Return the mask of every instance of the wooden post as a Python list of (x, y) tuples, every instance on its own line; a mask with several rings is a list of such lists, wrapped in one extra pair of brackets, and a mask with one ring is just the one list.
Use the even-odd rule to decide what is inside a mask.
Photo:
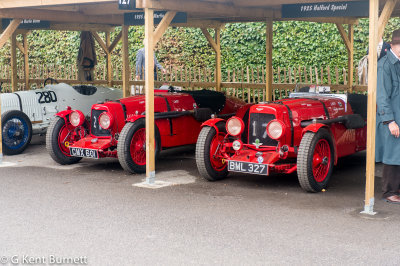
[(123, 79), (123, 96), (124, 98), (129, 96), (130, 94), (130, 83), (129, 85), (130, 77), (129, 55), (129, 45), (128, 34), (129, 26), (123, 25), (122, 27), (123, 51), (123, 71), (122, 75)]
[(376, 102), (377, 71), (377, 56), (378, 34), (378, 22), (379, 0), (369, 0), (369, 56), (368, 60), (369, 62), (368, 75), (368, 102), (367, 123), (368, 127), (367, 132), (367, 149), (366, 172), (366, 177), (365, 204), (363, 213), (372, 215), (376, 213), (373, 211), (374, 205), (374, 194), (375, 172), (375, 146)]
[(147, 8), (145, 8), (145, 77), (145, 98), (146, 116), (145, 120), (146, 126), (146, 183), (150, 184), (154, 184), (155, 180), (155, 132), (154, 123), (155, 125), (154, 116), (154, 49), (154, 43), (153, 41), (154, 37), (153, 33), (154, 29), (154, 10)]
[(354, 26), (353, 24), (349, 24), (348, 29), (348, 37), (350, 45), (350, 48), (348, 54), (348, 80), (349, 92), (352, 93), (353, 91), (353, 86), (354, 72), (354, 68), (353, 64), (354, 60)]
[(107, 76), (107, 83), (109, 87), (112, 87), (113, 85), (113, 76), (112, 59), (111, 57), (112, 51), (110, 51), (111, 40), (111, 36), (110, 32), (106, 32), (106, 46), (108, 51), (106, 53), (106, 58)]
[(271, 101), (272, 99), (272, 79), (273, 81), (272, 72), (272, 55), (273, 27), (273, 22), (272, 18), (268, 18), (266, 22), (266, 94), (265, 92), (266, 97), (266, 101)]
[(221, 91), (221, 78), (222, 74), (221, 69), (221, 54), (220, 35), (220, 28), (215, 28), (215, 41), (217, 50), (216, 51), (216, 79), (215, 77), (216, 85), (216, 91)]
[[(19, 19), (14, 19), (9, 25), (3, 32), (0, 36), (0, 50), (8, 40), (13, 34), (18, 27), (21, 22), (21, 20)], [(1, 118), (0, 121), (0, 164), (1, 164), (3, 159), (2, 144), (2, 129)], [(1, 91), (0, 93), (0, 115), (1, 113)]]
[(27, 33), (23, 33), (23, 39), (24, 57), (24, 67), (25, 85), (25, 90), (30, 90), (29, 77), (30, 77), (29, 62), (28, 46)]
[(16, 33), (13, 33), (11, 37), (11, 80), (12, 92), (13, 92), (17, 91), (18, 87), (18, 83), (17, 66), (17, 57), (16, 52), (17, 46)]

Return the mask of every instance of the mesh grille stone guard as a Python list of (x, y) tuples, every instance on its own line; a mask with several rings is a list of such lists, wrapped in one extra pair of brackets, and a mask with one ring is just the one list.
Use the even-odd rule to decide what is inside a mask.
[(108, 111), (104, 110), (94, 110), (93, 108), (91, 115), (91, 134), (95, 136), (111, 136), (111, 132), (110, 130), (106, 130), (100, 127), (99, 122), (99, 115), (103, 113)]
[(267, 134), (266, 131), (266, 127), (268, 123), (276, 118), (275, 115), (271, 114), (259, 113), (250, 113), (249, 126), (249, 133), (248, 144), (252, 144), (256, 142), (256, 139), (259, 139), (259, 142), (262, 143), (262, 146), (276, 146), (278, 145), (278, 141), (270, 138)]

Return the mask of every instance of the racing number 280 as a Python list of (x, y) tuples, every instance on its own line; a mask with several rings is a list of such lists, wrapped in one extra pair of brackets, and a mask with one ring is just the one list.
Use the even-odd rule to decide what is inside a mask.
[(39, 96), (38, 102), (41, 104), (55, 102), (57, 102), (57, 97), (55, 92), (53, 91), (45, 91), (41, 92), (37, 92), (35, 93), (40, 95)]

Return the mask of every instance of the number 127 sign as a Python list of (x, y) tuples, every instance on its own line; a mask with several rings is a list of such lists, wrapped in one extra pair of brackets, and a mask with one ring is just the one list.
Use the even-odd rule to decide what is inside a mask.
[(119, 9), (124, 10), (135, 10), (136, 8), (136, 0), (119, 0)]

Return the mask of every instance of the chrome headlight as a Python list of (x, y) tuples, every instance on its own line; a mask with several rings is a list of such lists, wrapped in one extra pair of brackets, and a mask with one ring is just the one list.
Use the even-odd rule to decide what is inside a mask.
[(69, 120), (72, 125), (72, 126), (77, 127), (82, 125), (85, 119), (85, 118), (82, 112), (78, 110), (75, 110), (70, 114), (69, 119)]
[(269, 137), (276, 140), (282, 137), (285, 131), (285, 126), (282, 121), (277, 120), (273, 120), (267, 125), (266, 130)]
[(113, 123), (113, 118), (111, 114), (106, 112), (103, 112), (99, 117), (99, 123), (100, 127), (104, 129), (110, 129)]
[(229, 119), (228, 120), (226, 124), (226, 129), (229, 135), (234, 136), (238, 136), (243, 133), (244, 127), (244, 122), (239, 118), (234, 116)]

